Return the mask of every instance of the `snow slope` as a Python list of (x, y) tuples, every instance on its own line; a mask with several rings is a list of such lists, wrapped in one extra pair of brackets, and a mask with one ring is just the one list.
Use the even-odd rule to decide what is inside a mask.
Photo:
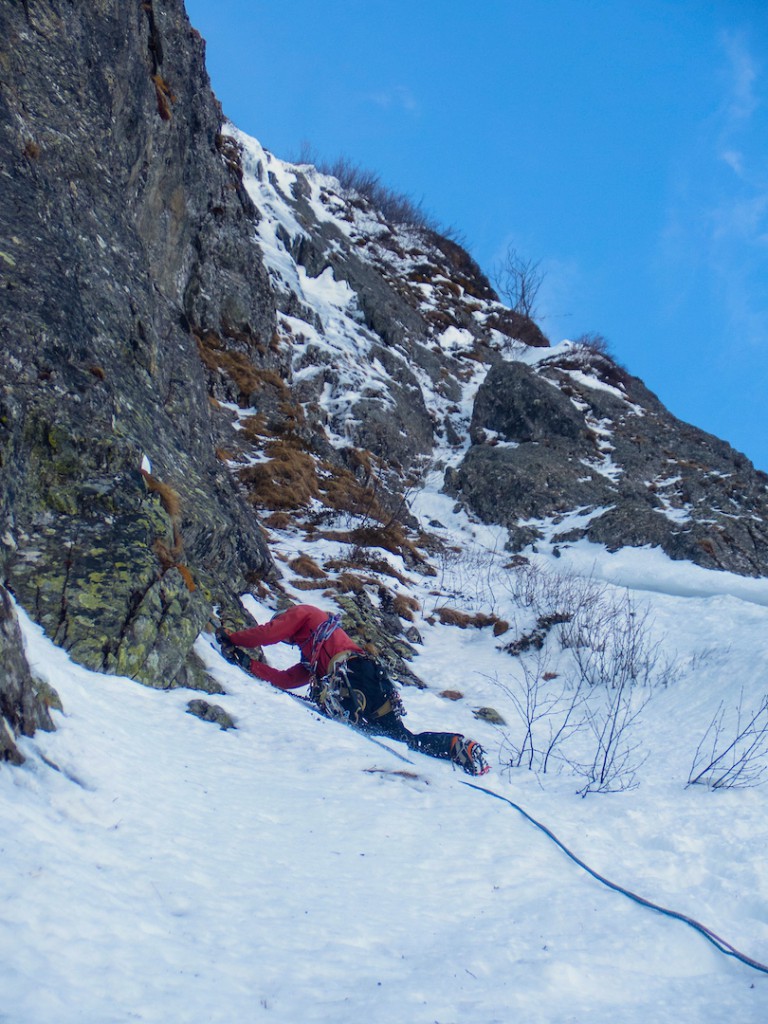
[[(338, 1022), (531, 1022), (764, 1021), (768, 1012), (768, 977), (726, 958), (693, 931), (600, 887), (512, 809), (462, 784), (467, 776), (401, 748), (413, 765), (225, 664), (203, 636), (197, 648), (228, 694), (217, 699), (237, 720), (237, 731), (224, 731), (184, 713), (190, 692), (150, 690), (125, 679), (91, 673), (73, 664), (21, 613), (25, 639), (33, 668), (59, 690), (64, 704), (55, 732), (25, 742), (26, 765), (0, 771), (3, 899), (0, 909), (1, 1019), (12, 1024), (116, 1024), (124, 1022)], [(729, 578), (669, 562), (667, 572), (682, 593), (706, 589), (706, 595), (650, 594), (656, 629), (669, 637), (689, 669), (650, 703), (640, 729), (649, 753), (637, 790), (578, 798), (572, 775), (501, 770), (498, 758), (504, 732), (514, 732), (510, 707), (489, 677), (517, 670), (485, 631), (419, 623), (425, 639), (415, 669), (436, 685), (471, 692), (472, 706), (492, 702), (511, 722), (506, 731), (473, 718), (469, 703), (441, 701), (434, 689), (405, 691), (410, 727), (459, 728), (481, 738), (495, 769), (482, 783), (524, 806), (601, 873), (649, 898), (693, 916), (757, 960), (768, 961), (768, 866), (766, 862), (766, 787), (717, 792), (684, 787), (693, 750), (719, 701), (765, 688), (768, 624), (765, 581), (759, 603), (728, 592)], [(273, 649), (275, 664), (290, 662), (289, 650)], [(612, 559), (592, 551), (605, 575)]]

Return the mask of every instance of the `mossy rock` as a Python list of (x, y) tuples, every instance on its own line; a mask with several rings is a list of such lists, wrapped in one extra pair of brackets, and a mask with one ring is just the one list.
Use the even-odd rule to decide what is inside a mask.
[(218, 724), (222, 730), (236, 729), (235, 721), (229, 713), (219, 705), (212, 705), (201, 699), (197, 699), (189, 702), (187, 706), (187, 713), (194, 715), (204, 721)]
[(32, 736), (37, 728), (52, 732), (55, 728), (49, 712), (49, 706), (40, 693), (40, 684), (33, 678), (27, 661), (15, 608), (7, 590), (0, 585), (0, 762), (23, 763), (24, 759), (15, 742), (19, 736)]
[(494, 725), (503, 726), (507, 724), (502, 715), (495, 709), (491, 707), (481, 707), (473, 710), (473, 714), (476, 719), (484, 721)]

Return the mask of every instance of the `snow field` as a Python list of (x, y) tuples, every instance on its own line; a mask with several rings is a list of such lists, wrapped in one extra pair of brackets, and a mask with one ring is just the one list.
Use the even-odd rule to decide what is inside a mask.
[[(119, 1024), (129, 1021), (205, 1024), (257, 1021), (446, 1024), (468, 1018), (486, 1024), (517, 1019), (533, 1022), (764, 1021), (768, 1006), (768, 979), (721, 955), (692, 931), (600, 887), (511, 808), (461, 784), (468, 777), (392, 743), (414, 766), (226, 665), (202, 637), (197, 648), (228, 693), (215, 698), (237, 718), (238, 731), (225, 732), (184, 713), (189, 691), (160, 692), (76, 667), (21, 614), (32, 663), (61, 693), (66, 712), (57, 716), (57, 732), (25, 741), (26, 765), (0, 772), (4, 896), (0, 908), (0, 954), (4, 1020), (16, 1024)], [(682, 648), (711, 634), (714, 620), (731, 633), (730, 645), (649, 705), (645, 728), (665, 756), (651, 756), (636, 792), (578, 799), (572, 777), (498, 771), (480, 781), (524, 806), (597, 870), (630, 889), (701, 920), (750, 955), (766, 960), (768, 921), (764, 788), (718, 793), (684, 788), (683, 716), (704, 721), (723, 678), (755, 661), (757, 629), (765, 635), (766, 609), (731, 598), (686, 599), (658, 596), (656, 611), (679, 622), (683, 605), (690, 611), (678, 638)], [(441, 701), (433, 690), (404, 692), (410, 728), (458, 728), (481, 739), (493, 756), (499, 745), (499, 729), (471, 718), (471, 708), (492, 697), (486, 676), (502, 657), (480, 632), (428, 626), (416, 669), (425, 678), (467, 690), (472, 704)]]

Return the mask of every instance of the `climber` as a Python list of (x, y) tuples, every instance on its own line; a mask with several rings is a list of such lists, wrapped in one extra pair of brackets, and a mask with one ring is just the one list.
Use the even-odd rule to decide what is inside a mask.
[[(405, 742), (411, 749), (439, 758), (450, 760), (472, 775), (483, 775), (489, 770), (481, 746), (460, 734), (425, 732), (414, 734), (403, 725), (401, 718), (405, 713), (398, 691), (382, 666), (357, 645), (339, 625), (340, 616), (328, 614), (311, 605), (298, 605), (276, 615), (268, 623), (228, 634), (220, 628), (216, 634), (223, 657), (281, 689), (289, 690), (310, 684), (310, 697), (327, 716), (344, 720), (365, 730)], [(299, 646), (301, 661), (287, 670), (279, 670), (252, 658), (239, 648), (251, 649), (281, 642)]]

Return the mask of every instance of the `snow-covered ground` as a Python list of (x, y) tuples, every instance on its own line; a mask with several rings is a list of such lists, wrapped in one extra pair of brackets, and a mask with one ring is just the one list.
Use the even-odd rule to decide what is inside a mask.
[[(31, 663), (62, 695), (56, 732), (24, 741), (25, 766), (0, 770), (0, 981), (3, 993), (0, 1020), (13, 1024), (120, 1024), (131, 1021), (242, 1024), (252, 1021), (396, 1024), (544, 1022), (764, 1022), (768, 1017), (768, 976), (724, 956), (694, 931), (598, 885), (512, 808), (464, 785), (468, 776), (400, 747), (413, 765), (224, 663), (204, 636), (198, 650), (227, 692), (216, 699), (237, 719), (237, 731), (225, 731), (185, 713), (191, 691), (162, 692), (77, 667), (20, 612)], [(755, 703), (768, 688), (768, 581), (748, 581), (669, 562), (653, 551), (608, 556), (592, 548), (592, 574), (635, 584), (652, 611), (654, 632), (683, 666), (676, 680), (657, 691), (638, 723), (637, 738), (648, 754), (633, 791), (579, 797), (573, 772), (504, 771), (498, 760), (504, 737), (520, 735), (511, 704), (493, 679), (517, 685), (520, 662), (499, 651), (491, 632), (418, 622), (425, 642), (413, 666), (431, 688), (404, 691), (410, 728), (459, 729), (482, 740), (494, 768), (480, 783), (522, 805), (600, 873), (648, 898), (696, 918), (754, 959), (768, 961), (767, 787), (720, 791), (685, 786), (695, 747), (721, 701)], [(493, 705), (509, 721), (506, 729), (472, 717), (478, 705)], [(462, 690), (464, 701), (448, 702), (437, 695), (444, 688)], [(291, 663), (290, 649), (271, 649), (274, 664)], [(272, 613), (250, 601), (258, 618)]]

